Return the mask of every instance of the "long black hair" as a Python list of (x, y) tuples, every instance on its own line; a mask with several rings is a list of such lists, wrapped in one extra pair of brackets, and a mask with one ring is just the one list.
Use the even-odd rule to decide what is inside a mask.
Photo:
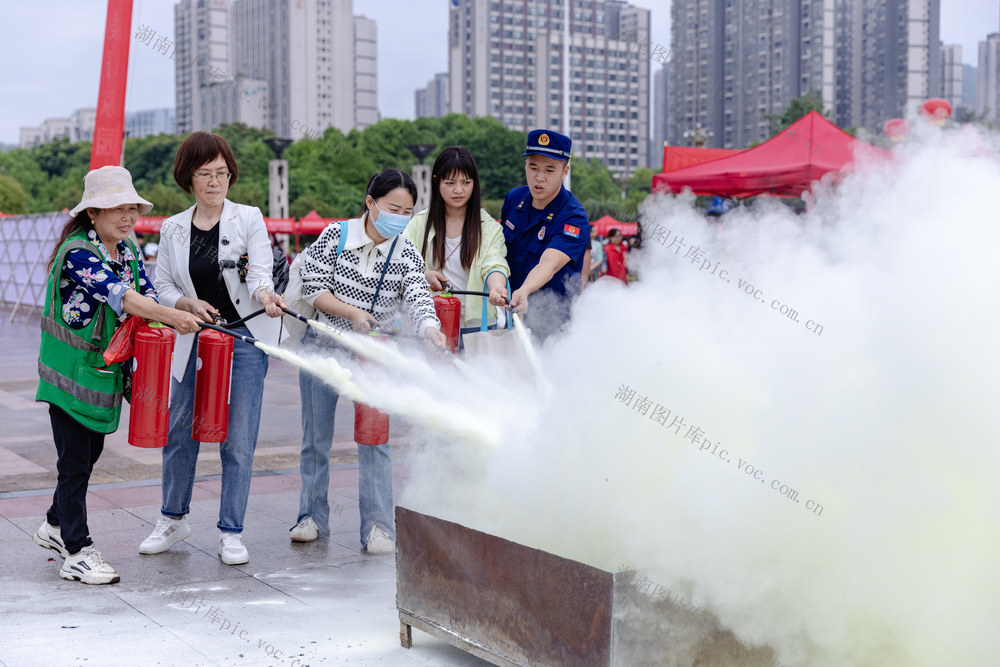
[(363, 201), (359, 217), (364, 215), (367, 210), (367, 196), (371, 196), (373, 200), (380, 198), (397, 188), (404, 188), (410, 193), (415, 204), (418, 198), (416, 185), (410, 176), (401, 170), (393, 168), (388, 168), (372, 176), (366, 187), (366, 197)]
[(481, 230), (481, 190), (477, 166), (471, 151), (463, 146), (449, 146), (442, 150), (435, 161), (432, 170), (431, 198), (421, 251), (421, 256), (426, 256), (427, 247), (430, 229), (434, 230), (432, 265), (439, 269), (443, 268), (445, 260), (445, 242), (446, 234), (445, 205), (440, 192), (441, 183), (451, 177), (465, 176), (473, 181), (473, 190), (466, 207), (461, 239), (460, 257), (462, 268), (468, 271), (479, 249), (482, 235)]
[(73, 234), (78, 231), (88, 231), (94, 226), (89, 216), (88, 209), (84, 209), (75, 216), (71, 218), (67, 222), (62, 229), (48, 261), (47, 267), (51, 269), (60, 248), (67, 239)]

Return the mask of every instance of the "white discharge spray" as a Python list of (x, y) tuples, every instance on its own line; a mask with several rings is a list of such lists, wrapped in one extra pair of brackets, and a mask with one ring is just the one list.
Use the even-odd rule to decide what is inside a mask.
[[(989, 197), (1000, 190), (995, 137), (919, 126), (888, 164), (872, 164), (845, 176), (835, 190), (820, 184), (811, 211), (799, 217), (780, 204), (764, 201), (710, 224), (693, 209), (691, 198), (662, 198), (648, 209), (644, 249), (629, 258), (641, 280), (629, 286), (601, 280), (577, 300), (569, 334), (548, 340), (539, 355), (552, 390), (543, 395), (515, 379), (497, 407), (502, 443), (491, 455), (445, 444), (431, 432), (411, 460), (413, 472), (399, 502), (412, 508), (614, 571), (626, 565), (692, 606), (709, 610), (746, 645), (771, 646), (785, 665), (1000, 665), (995, 626), (1000, 616), (1000, 537), (995, 513), (1000, 504), (1000, 426), (999, 263), (1000, 225)], [(470, 393), (462, 402), (492, 399)], [(673, 655), (670, 664), (692, 664)]]
[[(403, 355), (389, 345), (365, 341), (357, 347), (370, 353), (393, 371), (388, 373), (366, 368), (354, 373), (331, 356), (314, 353), (301, 353), (256, 342), (256, 345), (270, 355), (299, 367), (315, 375), (335, 389), (340, 395), (353, 401), (358, 401), (402, 418), (439, 434), (482, 445), (495, 446), (500, 441), (499, 429), (481, 414), (477, 415), (473, 407), (450, 399), (447, 395), (437, 394), (433, 395), (420, 386), (420, 382), (441, 381), (442, 375), (425, 364), (423, 374), (409, 378), (419, 384), (400, 383), (399, 372), (419, 368), (418, 362)], [(364, 340), (361, 336), (338, 334), (338, 340), (342, 342)]]

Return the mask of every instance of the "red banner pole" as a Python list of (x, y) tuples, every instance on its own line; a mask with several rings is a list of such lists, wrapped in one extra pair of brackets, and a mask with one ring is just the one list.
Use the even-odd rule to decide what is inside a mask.
[(97, 112), (90, 165), (91, 170), (110, 165), (121, 165), (124, 125), (124, 112), (131, 31), (132, 0), (108, 0), (108, 6)]

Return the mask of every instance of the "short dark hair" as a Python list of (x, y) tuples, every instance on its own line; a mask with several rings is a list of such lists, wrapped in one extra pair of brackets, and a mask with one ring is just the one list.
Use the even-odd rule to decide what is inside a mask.
[(216, 134), (200, 131), (196, 131), (188, 136), (182, 143), (178, 149), (175, 157), (174, 174), (174, 180), (186, 193), (190, 194), (192, 190), (192, 175), (195, 170), (213, 161), (221, 156), (225, 161), (232, 175), (229, 181), (230, 187), (236, 183), (238, 175), (238, 168), (231, 149), (224, 138)]
[(621, 235), (621, 230), (618, 228), (611, 228), (609, 231), (608, 238), (611, 238), (617, 235)]
[(362, 205), (360, 215), (363, 215), (367, 207), (367, 196), (371, 196), (373, 200), (380, 198), (397, 188), (404, 188), (411, 194), (415, 206), (418, 196), (416, 185), (410, 176), (401, 170), (393, 168), (388, 168), (372, 176), (366, 187), (366, 198)]

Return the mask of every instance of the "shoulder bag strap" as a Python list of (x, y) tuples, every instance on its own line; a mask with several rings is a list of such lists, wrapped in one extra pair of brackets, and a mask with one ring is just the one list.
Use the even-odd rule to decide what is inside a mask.
[(375, 291), (369, 311), (370, 313), (374, 314), (374, 308), (377, 298), (382, 286), (387, 269), (395, 247), (399, 238), (398, 234), (394, 239), (384, 263), (380, 278)]

